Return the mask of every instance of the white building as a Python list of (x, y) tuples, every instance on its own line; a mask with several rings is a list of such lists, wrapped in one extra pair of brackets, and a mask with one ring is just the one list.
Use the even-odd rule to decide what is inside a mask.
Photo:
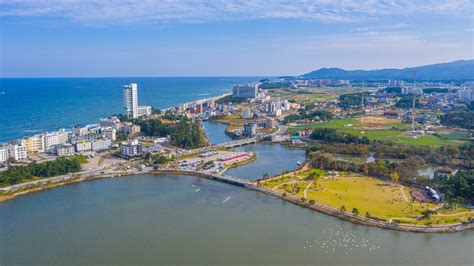
[(0, 163), (4, 163), (6, 161), (10, 158), (11, 158), (16, 161), (20, 161), (28, 159), (27, 158), (27, 154), (25, 146), (17, 144), (7, 144), (9, 145), (1, 146), (0, 149)]
[(48, 151), (50, 150), (52, 146), (59, 144), (63, 144), (67, 143), (68, 139), (68, 135), (66, 131), (63, 128), (62, 130), (55, 132), (48, 133), (44, 133), (44, 151)]
[(145, 116), (147, 117), (151, 115), (152, 113), (152, 107), (150, 106), (138, 106), (138, 116)]
[(116, 139), (116, 129), (112, 127), (105, 127), (101, 128), (101, 133), (102, 137), (109, 139), (112, 141), (115, 141)]
[(123, 87), (124, 107), (125, 113), (128, 117), (137, 118), (138, 118), (139, 115), (138, 110), (138, 95), (137, 91), (138, 91), (137, 85), (136, 83), (132, 83)]
[(2, 164), (6, 162), (8, 158), (7, 156), (7, 152), (6, 148), (2, 147), (0, 147), (0, 164)]
[(122, 156), (130, 158), (133, 157), (141, 156), (142, 154), (142, 146), (137, 142), (139, 141), (135, 140), (130, 142), (122, 144), (120, 147), (121, 153)]
[(83, 140), (85, 141), (75, 143), (73, 144), (76, 152), (83, 152), (92, 150), (92, 145), (90, 141)]
[(98, 140), (93, 140), (91, 143), (91, 149), (94, 151), (99, 151), (108, 150), (110, 149), (112, 145), (112, 141), (109, 139), (100, 139)]
[(244, 99), (250, 98), (254, 99), (257, 98), (258, 90), (260, 83), (254, 83), (256, 84), (238, 85), (233, 87), (233, 92), (232, 97), (239, 98), (246, 98)]

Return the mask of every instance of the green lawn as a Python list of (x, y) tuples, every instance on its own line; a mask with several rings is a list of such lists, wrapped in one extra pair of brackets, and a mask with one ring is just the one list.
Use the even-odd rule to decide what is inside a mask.
[[(447, 216), (435, 215), (428, 219), (417, 219), (424, 210), (441, 208), (440, 206), (430, 203), (425, 203), (413, 202), (409, 193), (409, 188), (395, 183), (383, 181), (374, 178), (358, 175), (342, 175), (333, 177), (323, 175), (319, 178), (315, 179), (307, 192), (306, 200), (313, 200), (320, 204), (333, 207), (338, 209), (345, 206), (347, 212), (351, 212), (353, 208), (357, 208), (363, 217), (368, 212), (373, 217), (384, 219), (388, 221), (392, 218), (409, 218), (399, 220), (404, 223), (424, 224), (428, 223), (437, 224), (451, 224), (466, 220), (470, 217), (474, 217), (474, 211), (458, 206), (453, 209), (448, 211), (438, 210), (438, 214), (451, 215)], [(281, 192), (285, 192), (298, 197), (304, 197), (304, 191), (310, 183), (304, 179), (310, 172), (316, 170), (312, 169), (295, 176), (291, 174), (279, 179), (260, 183), (265, 187)], [(408, 202), (404, 199), (401, 189), (405, 192)], [(320, 169), (318, 173), (324, 173)]]
[[(318, 128), (332, 128), (344, 133), (347, 133), (359, 136), (365, 136), (372, 140), (384, 140), (391, 141), (394, 143), (409, 145), (427, 145), (432, 146), (455, 145), (459, 145), (463, 143), (458, 140), (465, 136), (458, 134), (449, 138), (446, 134), (441, 136), (431, 135), (426, 135), (415, 138), (403, 135), (404, 131), (410, 129), (411, 125), (399, 122), (380, 124), (385, 129), (370, 129), (370, 125), (375, 125), (368, 123), (363, 123), (355, 118), (343, 118), (341, 119), (334, 119), (327, 122), (319, 123), (313, 123), (291, 127), (289, 130), (290, 134), (300, 130), (311, 128), (311, 129)], [(368, 126), (369, 128), (360, 129), (361, 127), (365, 127)]]

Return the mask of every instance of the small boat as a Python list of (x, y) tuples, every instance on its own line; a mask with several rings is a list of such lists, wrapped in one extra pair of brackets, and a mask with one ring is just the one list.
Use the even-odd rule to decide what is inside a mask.
[(297, 165), (302, 165), (303, 163), (301, 161), (297, 161)]

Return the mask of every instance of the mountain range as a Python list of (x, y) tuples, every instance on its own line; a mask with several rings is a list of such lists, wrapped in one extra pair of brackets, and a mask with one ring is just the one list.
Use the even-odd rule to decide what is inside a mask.
[(386, 69), (364, 70), (346, 70), (339, 68), (323, 68), (304, 74), (298, 78), (311, 79), (340, 79), (357, 80), (362, 78), (363, 75), (366, 80), (379, 80), (390, 79), (413, 80), (415, 71), (417, 80), (474, 80), (474, 59), (470, 60), (460, 60), (447, 63), (443, 63), (398, 69)]

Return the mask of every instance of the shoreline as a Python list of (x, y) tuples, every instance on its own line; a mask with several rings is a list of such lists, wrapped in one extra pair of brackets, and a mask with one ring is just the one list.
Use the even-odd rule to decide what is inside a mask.
[[(210, 173), (190, 171), (186, 171), (174, 169), (159, 169), (143, 172), (117, 172), (115, 173), (74, 178), (54, 183), (50, 183), (47, 179), (45, 185), (41, 185), (34, 187), (27, 188), (23, 190), (18, 190), (12, 194), (0, 195), (0, 203), (12, 200), (19, 196), (67, 185), (86, 181), (126, 176), (145, 174), (157, 175), (170, 174), (193, 176), (214, 180), (245, 188), (246, 189), (276, 197), (287, 202), (333, 217), (357, 224), (368, 226), (377, 227), (383, 229), (416, 233), (452, 233), (470, 230), (474, 229), (474, 223), (466, 224), (461, 223), (448, 225), (423, 226), (399, 224), (392, 224), (361, 216), (356, 216), (350, 213), (342, 212), (338, 209), (328, 206), (315, 203), (313, 204), (291, 195), (284, 196), (282, 193), (261, 187), (258, 180), (253, 181), (249, 180), (245, 183), (230, 182), (223, 179), (219, 179)], [(256, 156), (253, 157), (243, 162), (239, 162), (239, 165), (229, 167), (222, 172), (224, 172), (234, 167), (249, 163), (255, 160)], [(295, 171), (294, 169), (287, 174), (290, 174)], [(300, 172), (301, 167), (295, 170)]]
[[(206, 98), (201, 98), (194, 101), (190, 102), (181, 103), (175, 106), (167, 107), (163, 109), (160, 110), (165, 111), (176, 108), (179, 106), (193, 104), (191, 103), (196, 103), (203, 102), (211, 100), (218, 100), (232, 94), (233, 93), (230, 92), (222, 94), (219, 95)], [(34, 134), (32, 135), (25, 135), (11, 139), (0, 141), (0, 145), (2, 144), (6, 144), (13, 141), (24, 138), (33, 136)], [(36, 129), (37, 133), (45, 131), (50, 131), (50, 129), (41, 129), (43, 130), (37, 130)], [(59, 130), (59, 129), (67, 127), (68, 126), (64, 126), (55, 129), (51, 129), (53, 131)], [(110, 115), (113, 116), (114, 114)]]

